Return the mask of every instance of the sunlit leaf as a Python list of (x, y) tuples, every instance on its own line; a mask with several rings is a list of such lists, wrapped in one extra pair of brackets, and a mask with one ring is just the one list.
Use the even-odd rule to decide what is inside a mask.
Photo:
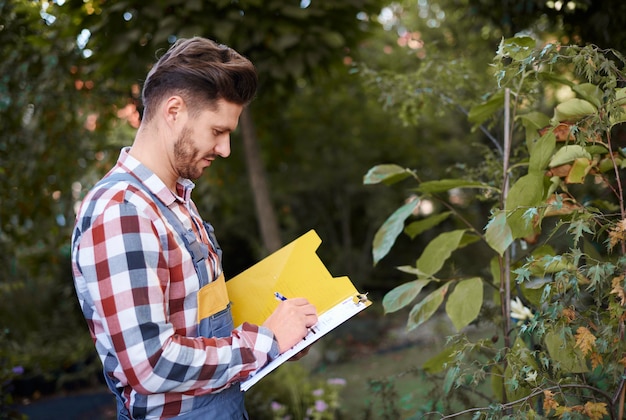
[(383, 224), (376, 233), (373, 242), (373, 262), (375, 266), (389, 251), (395, 242), (396, 238), (403, 230), (405, 221), (413, 212), (419, 204), (419, 199), (416, 198), (408, 202), (394, 212)]
[(395, 312), (403, 308), (412, 302), (426, 285), (430, 283), (431, 280), (415, 280), (398, 286), (387, 293), (384, 297), (382, 302), (385, 313), (390, 313)]
[(549, 167), (554, 167), (569, 163), (573, 161), (578, 158), (584, 158), (591, 159), (592, 157), (589, 152), (585, 150), (582, 146), (576, 145), (566, 145), (558, 150), (554, 155), (550, 161)]
[(522, 61), (530, 56), (536, 47), (536, 41), (530, 37), (515, 37), (502, 40), (498, 50), (498, 55), (505, 57), (509, 57), (517, 61)]
[(477, 318), (483, 302), (483, 288), (482, 279), (478, 277), (473, 278), (461, 281), (457, 284), (451, 293), (446, 304), (446, 311), (457, 331), (459, 331)]
[(411, 176), (411, 171), (394, 164), (384, 164), (375, 166), (369, 170), (367, 174), (364, 177), (363, 183), (367, 185), (370, 184), (377, 184), (382, 182), (388, 185), (391, 185), (407, 178)]
[(439, 271), (443, 266), (444, 262), (449, 258), (452, 252), (458, 248), (462, 238), (466, 231), (465, 229), (442, 233), (429, 243), (424, 250), (417, 261), (416, 266), (419, 270), (428, 275), (433, 275)]
[(591, 161), (586, 158), (576, 158), (566, 178), (566, 182), (569, 184), (577, 183), (582, 184), (586, 176), (591, 168)]
[(507, 223), (505, 211), (497, 211), (490, 220), (486, 228), (485, 239), (488, 245), (500, 255), (502, 256), (506, 250), (511, 244), (513, 241), (511, 230)]
[(448, 288), (448, 284), (445, 284), (428, 295), (421, 301), (414, 306), (411, 311), (408, 318), (407, 327), (409, 331), (417, 327), (429, 319), (435, 313), (442, 303), (447, 292)]
[(572, 90), (577, 93), (578, 96), (594, 105), (598, 109), (602, 104), (602, 99), (603, 93), (599, 87), (591, 83), (581, 83), (579, 84), (575, 84), (572, 86)]
[(597, 108), (591, 103), (585, 100), (577, 98), (572, 98), (556, 106), (554, 114), (554, 119), (559, 122), (566, 121), (576, 121), (584, 117), (597, 113)]
[(419, 277), (422, 276), (426, 276), (425, 273), (424, 273), (419, 270), (414, 266), (404, 265), (405, 266), (400, 266), (396, 267), (396, 269), (402, 272), (410, 274), (413, 274)]

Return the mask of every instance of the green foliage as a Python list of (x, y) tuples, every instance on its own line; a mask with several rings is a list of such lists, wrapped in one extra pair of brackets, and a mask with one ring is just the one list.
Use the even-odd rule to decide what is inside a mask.
[[(72, 183), (86, 175), (88, 163), (96, 161), (95, 152), (103, 125), (90, 126), (95, 108), (92, 85), (84, 83), (77, 72), (80, 59), (71, 30), (72, 15), (59, 16), (54, 22), (41, 18), (46, 16), (39, 1), (0, 1), (0, 120), (2, 124), (2, 138), (0, 142), (0, 183), (2, 187), (2, 204), (0, 208), (0, 263), (2, 274), (0, 289), (0, 331), (8, 331), (0, 340), (0, 366), (22, 366), (23, 372), (19, 379), (28, 379), (36, 376), (67, 375), (69, 369), (92, 359), (94, 349), (74, 297), (69, 260), (69, 242), (74, 216), (73, 208), (76, 198)], [(102, 116), (107, 110), (100, 109)]]
[(340, 378), (323, 381), (311, 379), (306, 369), (299, 364), (293, 363), (284, 366), (267, 377), (260, 383), (247, 392), (246, 399), (246, 408), (251, 418), (262, 420), (278, 420), (287, 418), (315, 420), (332, 420), (337, 418), (339, 408), (339, 391), (346, 381)]
[(9, 338), (9, 330), (0, 331), (0, 419), (22, 419), (23, 417), (14, 406), (15, 404), (12, 393), (12, 381), (23, 374), (23, 367), (17, 364), (17, 358), (14, 352), (15, 348), (14, 343)]
[[(472, 322), (491, 323), (502, 331), (503, 343), (496, 339), (473, 344), (461, 338), (453, 339), (442, 353), (423, 366), (441, 386), (441, 402), (466, 386), (474, 388), (491, 381), (494, 404), (463, 411), (478, 418), (517, 418), (583, 416), (594, 419), (621, 417), (624, 408), (619, 401), (623, 394), (626, 346), (623, 336), (626, 296), (624, 276), (626, 257), (626, 211), (622, 184), (624, 151), (619, 147), (623, 140), (623, 88), (626, 76), (621, 70), (626, 62), (618, 51), (605, 51), (593, 46), (583, 47), (546, 44), (537, 48), (535, 40), (525, 37), (502, 40), (493, 65), (497, 88), (467, 114), (476, 127), (486, 124), (503, 127), (505, 133), (500, 171), (488, 172), (469, 168), (460, 182), (448, 179), (423, 181), (420, 171), (387, 165), (390, 176), (409, 172), (417, 186), (411, 190), (420, 199), (440, 203), (442, 219), (454, 218), (465, 228), (455, 228), (435, 234), (413, 266), (399, 268), (417, 278), (391, 290), (382, 301), (388, 313), (412, 305), (407, 328), (416, 328), (443, 306), (458, 331)], [(440, 227), (432, 218), (408, 213), (400, 222), (394, 213), (377, 233), (385, 238), (374, 242), (373, 252), (379, 260), (390, 251), (401, 230), (397, 223), (406, 223), (405, 233), (413, 238)], [(444, 269), (452, 264), (452, 254), (465, 252), (465, 236), (471, 233), (470, 241), (483, 240), (491, 250), (482, 257), (483, 272), (490, 272), (492, 277), (472, 275), (469, 268)], [(472, 222), (471, 206), (457, 199), (458, 191), (478, 188), (474, 195), (463, 197), (491, 205), (483, 234)], [(558, 99), (548, 94), (559, 90), (569, 92)], [(442, 415), (452, 407), (443, 405), (437, 410)], [(499, 293), (483, 294), (483, 288), (493, 288)], [(545, 100), (553, 100), (552, 107), (545, 107)], [(393, 222), (394, 230), (384, 227)]]

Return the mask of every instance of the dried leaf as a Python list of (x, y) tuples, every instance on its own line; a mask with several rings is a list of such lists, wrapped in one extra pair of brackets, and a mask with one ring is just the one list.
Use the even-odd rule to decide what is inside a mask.
[(596, 352), (592, 352), (591, 357), (590, 356), (591, 360), (592, 368), (595, 369), (599, 366), (602, 366), (603, 364), (603, 360), (602, 355)]
[(550, 412), (551, 408), (556, 410), (558, 406), (559, 408), (559, 403), (553, 398), (554, 394), (549, 390), (544, 390), (543, 393), (544, 393), (544, 397), (543, 408), (546, 414)]
[(612, 249), (616, 245), (626, 239), (626, 219), (619, 222), (608, 231), (609, 241), (609, 249)]
[(616, 294), (620, 301), (621, 306), (624, 306), (626, 303), (626, 292), (622, 286), (622, 282), (624, 278), (624, 274), (623, 276), (614, 277), (612, 281), (612, 290), (609, 292), (612, 294)]
[(565, 308), (564, 310), (563, 308), (562, 314), (566, 319), (568, 323), (569, 323), (573, 322), (576, 318), (576, 311), (570, 308)]
[(576, 341), (575, 347), (579, 347), (585, 356), (592, 351), (595, 344), (596, 338), (586, 327), (581, 326), (577, 330), (575, 337)]
[(602, 419), (604, 415), (608, 415), (606, 408), (606, 403), (598, 402), (597, 403), (593, 402), (587, 402), (584, 407), (583, 413), (587, 415), (590, 420), (598, 420)]

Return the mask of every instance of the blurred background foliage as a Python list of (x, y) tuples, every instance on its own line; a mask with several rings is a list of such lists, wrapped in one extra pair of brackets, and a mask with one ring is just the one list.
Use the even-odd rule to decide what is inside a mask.
[[(428, 237), (396, 246), (397, 250), (374, 268), (370, 248), (375, 231), (405, 192), (362, 185), (363, 176), (372, 165), (389, 162), (420, 169), (420, 173), (434, 180), (480, 161), (496, 143), (481, 131), (471, 131), (465, 113), (492, 84), (488, 66), (500, 39), (525, 30), (568, 42), (592, 42), (624, 51), (624, 6), (621, 1), (405, 0), (394, 2), (379, 0), (213, 0), (209, 1), (71, 0), (62, 1), (0, 0), (0, 300), (0, 383), (31, 384), (22, 393), (42, 392), (69, 383), (91, 383), (99, 366), (75, 298), (69, 262), (69, 244), (76, 203), (116, 160), (120, 148), (131, 143), (141, 111), (139, 92), (143, 77), (158, 55), (178, 38), (199, 35), (219, 40), (251, 58), (260, 72), (261, 90), (249, 110), (259, 148), (251, 152), (263, 171), (250, 173), (249, 148), (240, 129), (233, 137), (233, 156), (217, 163), (198, 183), (195, 199), (203, 216), (214, 224), (225, 252), (224, 269), (231, 277), (271, 251), (261, 235), (261, 224), (270, 220), (254, 205), (262, 192), (250, 187), (258, 177), (264, 176), (280, 242), (287, 242), (310, 229), (316, 229), (323, 241), (319, 253), (334, 275), (349, 275), (359, 289), (382, 295), (401, 281), (394, 266), (405, 262), (428, 242)], [(467, 209), (468, 217), (487, 217), (480, 207)]]

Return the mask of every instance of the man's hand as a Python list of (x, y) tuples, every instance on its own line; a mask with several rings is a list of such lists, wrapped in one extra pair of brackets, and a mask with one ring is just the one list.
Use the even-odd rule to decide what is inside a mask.
[(292, 347), (308, 334), (308, 328), (316, 324), (318, 319), (315, 307), (304, 298), (293, 298), (281, 302), (275, 310), (264, 323), (263, 326), (269, 328), (274, 334), (277, 340), (281, 354)]

